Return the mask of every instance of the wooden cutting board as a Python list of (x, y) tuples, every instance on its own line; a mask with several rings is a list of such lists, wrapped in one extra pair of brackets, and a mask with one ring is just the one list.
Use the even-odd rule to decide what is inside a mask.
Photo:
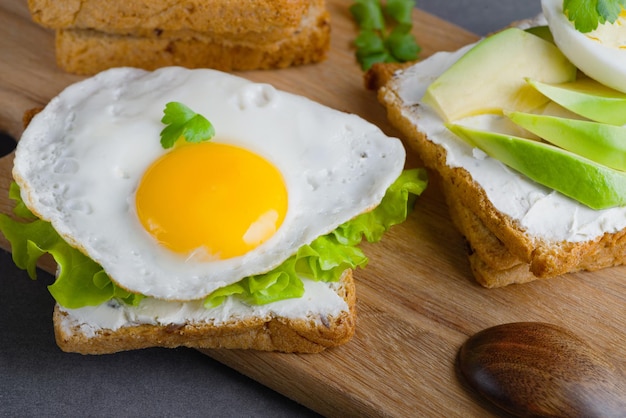
[[(418, 202), (415, 211), (405, 224), (395, 227), (379, 244), (363, 246), (371, 261), (367, 268), (356, 272), (358, 303), (358, 327), (354, 339), (345, 346), (314, 355), (291, 355), (245, 351), (207, 350), (206, 354), (320, 413), (330, 416), (485, 416), (498, 414), (459, 381), (455, 367), (455, 358), (460, 345), (471, 335), (487, 327), (514, 321), (543, 321), (563, 326), (575, 332), (612, 358), (622, 369), (626, 369), (626, 266), (592, 273), (583, 273), (499, 289), (484, 289), (474, 282), (468, 265), (465, 242), (452, 226), (437, 182), (433, 181)], [(0, 130), (19, 138), (22, 130), (22, 114), (28, 109), (45, 104), (64, 87), (82, 78), (64, 73), (55, 67), (53, 33), (32, 24), (24, 0), (3, 0), (0, 11)], [(377, 124), (390, 135), (395, 135), (373, 93), (363, 88), (362, 73), (355, 61), (351, 43), (356, 33), (348, 9), (351, 1), (329, 0), (332, 17), (332, 48), (327, 61), (321, 64), (277, 71), (249, 72), (242, 75), (256, 81), (269, 82), (282, 89), (304, 95), (332, 107), (357, 114)], [(425, 57), (438, 50), (452, 50), (476, 39), (474, 35), (425, 13), (416, 11), (414, 17), (416, 34)], [(10, 182), (11, 154), (0, 159), (0, 211), (8, 213), (11, 207), (6, 191)], [(419, 160), (410, 155), (408, 166), (420, 165)], [(52, 272), (54, 266), (49, 263), (43, 267)], [(2, 237), (0, 247), (9, 248)]]

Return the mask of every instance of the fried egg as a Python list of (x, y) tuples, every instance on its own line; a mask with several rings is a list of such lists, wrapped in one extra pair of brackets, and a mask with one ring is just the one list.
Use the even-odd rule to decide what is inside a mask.
[[(31, 121), (17, 146), (13, 173), (28, 207), (41, 218), (50, 221), (62, 237), (100, 264), (113, 281), (126, 290), (165, 300), (193, 300), (202, 298), (218, 288), (275, 268), (301, 247), (356, 216), (375, 207), (404, 168), (405, 152), (401, 142), (384, 134), (379, 128), (355, 115), (337, 111), (303, 97), (280, 91), (269, 85), (213, 70), (170, 67), (151, 72), (128, 68), (111, 69), (66, 88)], [(159, 135), (164, 126), (161, 121), (166, 102), (179, 101), (211, 121), (217, 134), (209, 143), (179, 145), (167, 151), (160, 144)]]
[(542, 0), (542, 6), (545, 17), (556, 44), (571, 62), (588, 76), (607, 86), (626, 93), (626, 24), (626, 17), (623, 13), (615, 23), (600, 24), (596, 30), (588, 33), (582, 33), (577, 30), (564, 13), (562, 0)]

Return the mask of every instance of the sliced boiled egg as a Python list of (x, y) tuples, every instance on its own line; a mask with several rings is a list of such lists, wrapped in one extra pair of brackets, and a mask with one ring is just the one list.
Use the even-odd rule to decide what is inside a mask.
[(542, 0), (542, 9), (556, 43), (560, 50), (567, 56), (569, 60), (588, 76), (607, 86), (626, 93), (626, 16), (623, 12), (616, 22), (601, 24), (593, 32), (583, 33), (577, 30), (565, 14), (562, 0)]

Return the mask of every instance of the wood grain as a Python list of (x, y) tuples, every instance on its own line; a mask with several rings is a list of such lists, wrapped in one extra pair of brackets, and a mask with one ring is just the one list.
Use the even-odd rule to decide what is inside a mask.
[(486, 398), (510, 412), (523, 417), (623, 417), (626, 410), (626, 379), (603, 354), (569, 331), (555, 325), (537, 322), (520, 322), (505, 324), (489, 328), (475, 334), (464, 343), (459, 352), (458, 360), (459, 370), (464, 379)]
[[(287, 355), (274, 353), (216, 350), (204, 353), (327, 416), (487, 416), (497, 414), (459, 381), (455, 367), (456, 353), (469, 336), (485, 328), (509, 322), (542, 321), (568, 328), (603, 352), (619, 367), (626, 368), (626, 268), (615, 268), (592, 273), (583, 273), (499, 289), (484, 289), (473, 281), (466, 256), (466, 248), (462, 238), (452, 226), (436, 178), (417, 203), (416, 209), (407, 222), (394, 228), (381, 243), (363, 246), (371, 261), (367, 268), (356, 272), (358, 303), (358, 323), (355, 338), (345, 346), (314, 355)], [(0, 129), (17, 137), (22, 133), (21, 118), (26, 109), (43, 105), (64, 88), (81, 77), (63, 73), (55, 67), (53, 33), (32, 24), (24, 0), (4, 0), (0, 6), (0, 92)], [(390, 135), (398, 135), (387, 122), (383, 108), (377, 103), (374, 93), (363, 88), (362, 72), (355, 62), (351, 45), (356, 32), (348, 11), (349, 0), (331, 0), (328, 5), (332, 15), (332, 49), (327, 61), (317, 65), (267, 72), (249, 72), (240, 74), (255, 81), (269, 82), (282, 89), (306, 96), (332, 107), (357, 114), (378, 125)], [(476, 39), (474, 35), (425, 13), (415, 11), (415, 31), (425, 57), (438, 50), (452, 50)], [(12, 154), (0, 159), (0, 211), (8, 213), (11, 206), (6, 194), (10, 179)], [(407, 166), (419, 165), (419, 160), (410, 155)], [(0, 246), (8, 248), (6, 241), (2, 238)], [(53, 267), (49, 262), (44, 267), (50, 271)]]

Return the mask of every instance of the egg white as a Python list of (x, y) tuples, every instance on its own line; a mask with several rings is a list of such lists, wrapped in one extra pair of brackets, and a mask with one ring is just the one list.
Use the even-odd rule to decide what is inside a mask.
[[(359, 117), (334, 110), (302, 97), (279, 91), (267, 84), (253, 83), (242, 78), (212, 70), (190, 70), (178, 67), (170, 67), (151, 72), (128, 68), (111, 69), (69, 87), (55, 98), (32, 120), (19, 142), (15, 155), (14, 175), (27, 205), (42, 218), (51, 222), (61, 236), (99, 263), (117, 284), (131, 291), (166, 300), (191, 300), (201, 298), (219, 288), (248, 276), (268, 271), (280, 264), (302, 246), (379, 203), (388, 187), (399, 175), (404, 166), (405, 152), (400, 141), (386, 136), (380, 129)], [(135, 212), (134, 195), (139, 182), (149, 165), (166, 152), (160, 145), (159, 134), (164, 127), (160, 121), (166, 102), (179, 101), (208, 118), (216, 128), (216, 140), (244, 147), (266, 158), (276, 166), (284, 176), (288, 193), (288, 212), (279, 230), (262, 245), (240, 257), (208, 262), (189, 260), (162, 247), (143, 229)]]
[(593, 40), (577, 30), (564, 14), (562, 0), (542, 0), (542, 9), (557, 46), (571, 62), (588, 76), (607, 86), (626, 93), (626, 50), (618, 49)]

